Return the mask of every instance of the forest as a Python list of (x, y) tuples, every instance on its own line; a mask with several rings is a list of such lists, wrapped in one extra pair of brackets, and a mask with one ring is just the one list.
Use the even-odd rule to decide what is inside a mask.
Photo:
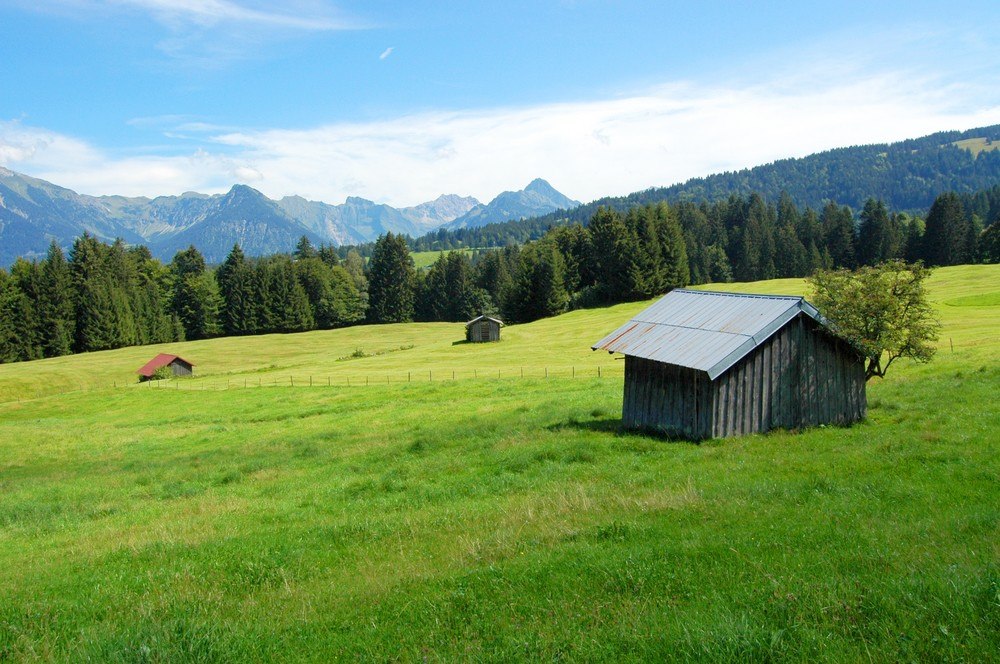
[[(649, 203), (622, 210), (599, 206), (584, 224), (573, 222), (539, 229), (527, 224), (526, 236), (493, 238), (500, 247), (445, 253), (427, 270), (416, 270), (409, 255), (414, 240), (389, 232), (363, 252), (355, 248), (316, 247), (303, 237), (293, 253), (254, 258), (245, 256), (237, 244), (221, 264), (212, 268), (195, 246), (178, 252), (167, 265), (152, 257), (147, 247), (104, 243), (86, 234), (75, 241), (67, 254), (54, 242), (42, 261), (17, 260), (8, 272), (0, 268), (0, 362), (20, 361), (128, 346), (221, 336), (297, 332), (369, 323), (420, 321), (464, 321), (480, 313), (498, 314), (511, 323), (532, 321), (571, 309), (646, 299), (683, 285), (807, 276), (820, 269), (873, 265), (895, 257), (934, 266), (1000, 261), (1000, 185), (972, 194), (944, 193), (935, 198), (925, 216), (890, 210), (882, 200), (869, 198), (857, 215), (851, 207), (829, 202), (818, 209), (796, 206), (787, 192), (770, 202), (758, 192), (714, 202)], [(490, 233), (488, 226), (470, 232)]]

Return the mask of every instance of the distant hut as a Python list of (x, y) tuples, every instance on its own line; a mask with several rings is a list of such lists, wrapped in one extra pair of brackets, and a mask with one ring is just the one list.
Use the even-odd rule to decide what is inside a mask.
[(626, 428), (652, 430), (675, 436), (696, 439), (742, 435), (777, 428), (792, 429), (823, 424), (847, 424), (866, 417), (865, 362), (855, 348), (834, 334), (816, 308), (800, 297), (751, 295), (675, 289), (591, 347), (625, 354), (623, 424)]
[(500, 340), (500, 330), (503, 325), (501, 320), (484, 315), (480, 315), (466, 323), (466, 340), (470, 342), (488, 342)]
[(152, 379), (156, 371), (163, 367), (168, 367), (171, 369), (173, 376), (191, 376), (193, 373), (193, 364), (176, 355), (160, 353), (136, 372), (140, 375), (140, 381), (144, 381)]

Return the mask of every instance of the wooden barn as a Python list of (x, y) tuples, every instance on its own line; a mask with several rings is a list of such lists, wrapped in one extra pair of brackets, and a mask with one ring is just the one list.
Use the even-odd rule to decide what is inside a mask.
[(484, 315), (480, 315), (466, 323), (466, 340), (470, 342), (488, 342), (500, 340), (500, 331), (503, 324), (501, 320)]
[(140, 375), (140, 381), (150, 380), (154, 375), (157, 370), (163, 367), (170, 367), (173, 376), (189, 376), (193, 375), (193, 364), (176, 355), (160, 353), (136, 372)]
[(654, 430), (672, 436), (696, 439), (741, 435), (778, 428), (794, 429), (822, 424), (848, 424), (866, 417), (865, 371), (863, 358), (851, 345), (834, 334), (816, 308), (800, 297), (752, 295), (675, 289), (591, 347), (625, 355), (623, 425), (630, 429)]

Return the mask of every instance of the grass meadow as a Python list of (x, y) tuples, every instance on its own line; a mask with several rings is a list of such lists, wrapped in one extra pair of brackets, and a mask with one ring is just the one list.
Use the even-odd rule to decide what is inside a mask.
[[(208, 341), (126, 349), (0, 367), (0, 660), (187, 661), (337, 660), (990, 661), (1000, 658), (1000, 267), (968, 266), (936, 270), (929, 287), (943, 324), (939, 353), (930, 365), (894, 364), (887, 380), (869, 383), (869, 418), (850, 428), (827, 427), (690, 444), (619, 431), (623, 363), (588, 346), (646, 304), (633, 303), (505, 328), (500, 344), (464, 344), (461, 324), (412, 324)], [(199, 377), (139, 387), (132, 372), (157, 352), (175, 352), (195, 362)], [(725, 285), (746, 292), (803, 293), (802, 280)]]

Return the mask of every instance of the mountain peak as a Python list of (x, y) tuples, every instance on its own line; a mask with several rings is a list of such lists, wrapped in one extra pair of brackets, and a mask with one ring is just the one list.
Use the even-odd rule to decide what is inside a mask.
[(263, 194), (257, 190), (245, 184), (234, 184), (230, 190), (226, 195), (227, 198), (233, 198), (239, 196), (244, 196), (263, 197)]
[(539, 193), (545, 195), (550, 195), (554, 194), (561, 195), (545, 180), (541, 178), (536, 178), (529, 183), (524, 189), (523, 191)]
[(476, 227), (492, 223), (541, 215), (560, 209), (569, 209), (581, 204), (556, 191), (545, 179), (535, 178), (521, 191), (506, 191), (500, 194), (487, 205), (478, 205), (462, 216), (447, 224), (446, 228)]

